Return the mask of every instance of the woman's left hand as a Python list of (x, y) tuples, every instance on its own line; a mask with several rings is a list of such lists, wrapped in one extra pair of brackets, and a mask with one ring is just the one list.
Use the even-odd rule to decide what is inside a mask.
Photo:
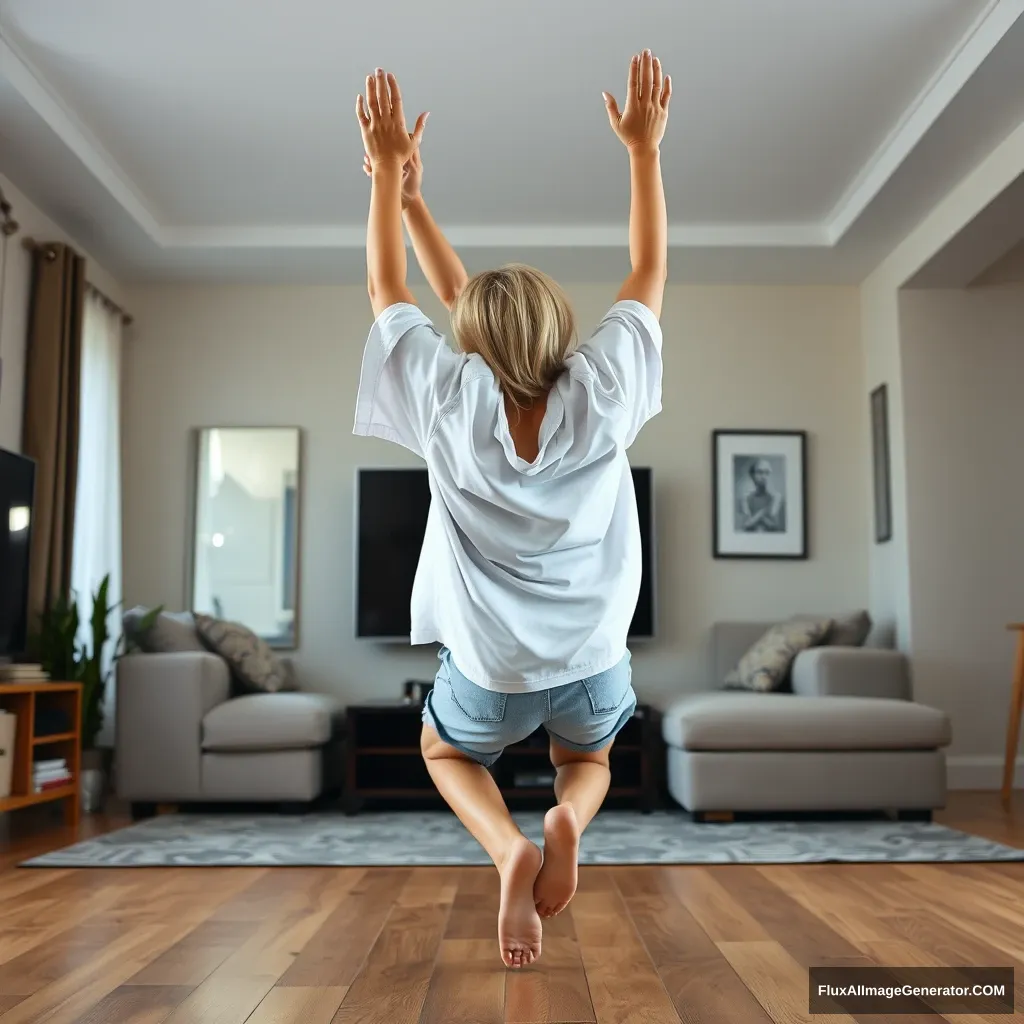
[(356, 114), (359, 124), (365, 152), (368, 156), (372, 165), (392, 161), (404, 166), (416, 149), (414, 138), (407, 130), (398, 83), (394, 75), (377, 68), (374, 75), (366, 77), (366, 95), (360, 94), (356, 102)]

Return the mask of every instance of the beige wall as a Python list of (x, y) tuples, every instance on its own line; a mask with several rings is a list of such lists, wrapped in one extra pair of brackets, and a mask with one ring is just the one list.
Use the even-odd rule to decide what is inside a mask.
[(953, 722), (953, 745), (949, 752), (962, 774), (993, 775), (1002, 759), (1015, 642), (1004, 626), (1024, 616), (1024, 475), (1021, 471), (1024, 410), (1020, 389), (1024, 374), (1024, 285), (964, 290), (905, 291), (900, 294), (900, 335), (903, 356), (910, 570), (916, 697), (949, 713)]
[[(54, 241), (76, 244), (63, 230), (31, 203), (4, 177), (0, 175), (0, 185), (13, 209), (13, 216), (20, 226), (19, 232), (8, 240), (6, 278), (0, 336), (0, 358), (3, 364), (0, 385), (0, 447), (20, 451), (22, 422), (25, 357), (31, 282), (31, 254), (20, 244), (24, 238), (31, 237), (39, 241)], [(123, 302), (123, 289), (101, 266), (89, 259), (87, 263), (87, 279), (116, 301)]]
[[(817, 609), (831, 612), (864, 605), (867, 594), (867, 523), (863, 510), (863, 473), (867, 440), (861, 410), (858, 295), (855, 289), (669, 288), (664, 314), (666, 349), (665, 412), (648, 425), (632, 452), (633, 462), (655, 468), (659, 551), (660, 638), (635, 652), (636, 685), (649, 698), (703, 685), (705, 629), (718, 617), (759, 618)], [(138, 290), (128, 298), (136, 320), (126, 352), (125, 491), (126, 601), (178, 606), (185, 602), (188, 524), (189, 432), (198, 425), (295, 424), (304, 427), (306, 448), (301, 563), (301, 646), (296, 659), (309, 686), (340, 691), (350, 698), (397, 694), (402, 679), (432, 676), (435, 660), (426, 651), (383, 648), (352, 638), (353, 479), (357, 465), (415, 464), (414, 458), (396, 446), (351, 436), (355, 380), (371, 314), (362, 288), (216, 288)], [(714, 428), (801, 428), (810, 431), (811, 560), (806, 563), (714, 562), (710, 554), (710, 431)], [(612, 300), (608, 287), (570, 288), (582, 324), (593, 325)]]

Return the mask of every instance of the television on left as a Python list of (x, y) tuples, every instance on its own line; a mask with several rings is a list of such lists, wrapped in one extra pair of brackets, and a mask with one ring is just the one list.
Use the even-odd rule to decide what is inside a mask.
[(15, 660), (24, 656), (27, 648), (29, 567), (34, 509), (36, 465), (31, 458), (0, 448), (0, 660)]

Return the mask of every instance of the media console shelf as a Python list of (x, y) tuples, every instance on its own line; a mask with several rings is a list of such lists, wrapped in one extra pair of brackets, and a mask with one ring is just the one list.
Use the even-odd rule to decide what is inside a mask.
[[(80, 683), (43, 682), (39, 683), (0, 683), (0, 708), (16, 716), (11, 795), (0, 799), (0, 814), (44, 802), (64, 800), (64, 822), (73, 827), (78, 824), (80, 805), (80, 763), (81, 741), (80, 733), (82, 688)], [(61, 757), (66, 760), (73, 781), (65, 786), (34, 793), (33, 780), (33, 763), (37, 760)], [(60, 719), (67, 722), (69, 728), (60, 732), (37, 734), (37, 722), (44, 712), (59, 712)]]
[[(442, 803), (420, 755), (421, 707), (397, 702), (349, 706), (344, 801), (346, 813), (355, 814), (369, 802), (377, 805), (392, 804), (436, 805)], [(663, 772), (662, 745), (657, 710), (642, 704), (619, 734), (611, 754), (611, 784), (607, 805), (639, 809), (647, 813), (658, 807)], [(548, 738), (543, 728), (524, 741), (508, 747), (491, 772), (509, 804), (552, 804), (554, 771), (548, 757)]]

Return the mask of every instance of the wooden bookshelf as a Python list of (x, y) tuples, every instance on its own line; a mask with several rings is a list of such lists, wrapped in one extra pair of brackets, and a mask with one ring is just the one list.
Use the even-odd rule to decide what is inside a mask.
[[(16, 717), (11, 795), (0, 799), (0, 813), (48, 802), (63, 800), (65, 822), (72, 827), (78, 824), (80, 808), (81, 726), (82, 687), (80, 683), (40, 682), (36, 683), (0, 683), (0, 707)], [(68, 785), (38, 793), (33, 792), (33, 763), (39, 755), (44, 760), (55, 756), (65, 758), (73, 781)], [(47, 735), (36, 735), (37, 712), (60, 711), (71, 726), (71, 730)]]

